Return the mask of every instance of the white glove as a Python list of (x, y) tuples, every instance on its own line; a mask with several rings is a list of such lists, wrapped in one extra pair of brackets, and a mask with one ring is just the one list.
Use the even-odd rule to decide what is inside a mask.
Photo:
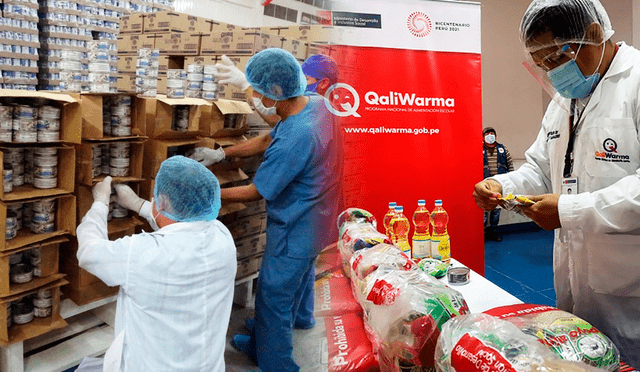
[(199, 162), (205, 166), (209, 166), (213, 164), (217, 163), (225, 159), (225, 153), (222, 147), (214, 150), (209, 148), (203, 147), (197, 147), (194, 151), (189, 157)]
[(94, 200), (95, 201), (101, 202), (108, 206), (109, 206), (111, 190), (111, 185), (112, 177), (108, 175), (103, 181), (99, 182), (93, 187), (92, 192)]
[(139, 213), (142, 206), (145, 200), (139, 197), (129, 186), (122, 184), (116, 184), (115, 188), (117, 195), (117, 203), (123, 207), (133, 211)]
[(232, 61), (224, 54), (222, 57), (222, 62), (215, 65), (218, 71), (215, 75), (218, 79), (220, 84), (229, 84), (234, 86), (244, 91), (251, 86), (250, 85), (246, 78), (244, 73), (238, 69)]

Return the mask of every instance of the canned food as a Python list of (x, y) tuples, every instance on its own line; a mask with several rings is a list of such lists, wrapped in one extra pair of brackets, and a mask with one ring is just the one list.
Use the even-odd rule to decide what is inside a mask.
[(12, 228), (16, 228), (17, 226), (17, 216), (15, 212), (9, 210), (7, 211), (6, 220), (6, 227), (7, 229)]
[(59, 119), (60, 117), (61, 110), (59, 108), (52, 106), (43, 106), (39, 108), (38, 118), (49, 119)]
[(184, 89), (185, 85), (186, 85), (186, 81), (181, 79), (167, 79), (167, 88), (180, 88)]
[(448, 285), (464, 285), (469, 283), (470, 277), (470, 269), (465, 267), (452, 267), (447, 270)]
[(37, 138), (38, 142), (55, 142), (60, 140), (60, 132), (56, 131), (50, 131), (42, 130), (37, 132)]
[(109, 152), (111, 156), (112, 157), (129, 157), (130, 151), (130, 143), (128, 142), (117, 142), (112, 144), (111, 143)]
[(25, 180), (23, 175), (19, 175), (14, 173), (13, 178), (13, 182), (12, 182), (14, 187), (17, 186), (21, 186), (24, 184)]
[(54, 231), (54, 223), (37, 223), (33, 221), (31, 221), (30, 228), (33, 233), (40, 234), (52, 232)]
[(34, 316), (39, 318), (43, 318), (51, 316), (52, 312), (52, 308), (51, 306), (47, 307), (39, 307), (35, 306), (33, 312)]
[(2, 105), (0, 105), (0, 119), (4, 120), (13, 119), (13, 117), (14, 107), (10, 106)]
[(203, 73), (206, 75), (213, 75), (217, 73), (218, 71), (217, 67), (214, 65), (204, 65), (203, 69)]
[(169, 80), (172, 80), (177, 79), (182, 80), (186, 79), (187, 75), (187, 72), (183, 69), (168, 69), (167, 72), (167, 87), (169, 83)]
[(204, 78), (204, 74), (200, 73), (189, 73), (187, 76), (187, 80), (190, 81), (197, 81), (202, 82)]
[(204, 70), (204, 66), (203, 65), (195, 64), (189, 64), (187, 67), (187, 71), (190, 75), (192, 73), (203, 74)]
[(186, 88), (190, 90), (202, 90), (203, 86), (203, 82), (201, 81), (191, 81), (191, 80), (187, 82), (187, 86)]
[(95, 163), (92, 169), (92, 178), (94, 178), (100, 176), (102, 174), (101, 167), (100, 165), (96, 166)]
[(210, 75), (205, 73), (203, 77), (203, 82), (206, 83), (212, 83), (216, 82), (216, 79), (214, 75)]
[(34, 158), (34, 164), (35, 166), (44, 167), (50, 167), (57, 166), (58, 162), (58, 157), (56, 156), (41, 156), (36, 154)]
[(44, 189), (48, 189), (55, 188), (57, 185), (57, 178), (44, 178), (34, 177), (33, 186), (37, 188)]
[(103, 164), (101, 167), (101, 174), (110, 174), (110, 167), (108, 163), (107, 164)]
[(111, 125), (115, 127), (118, 126), (123, 126), (130, 127), (131, 125), (131, 118), (128, 116), (112, 116), (111, 119)]
[(113, 211), (112, 212), (112, 217), (115, 218), (125, 218), (127, 217), (129, 213), (127, 209), (126, 208), (122, 208), (114, 207)]
[(22, 259), (23, 255), (22, 252), (18, 252), (20, 253), (17, 253), (10, 255), (9, 260), (10, 265), (14, 265), (20, 263)]
[(13, 319), (13, 323), (18, 324), (26, 324), (32, 321), (34, 317), (34, 314), (33, 307), (30, 307), (28, 311), (26, 310), (21, 311), (23, 312), (17, 313), (19, 312), (14, 312), (12, 319)]
[(127, 117), (131, 115), (131, 106), (122, 104), (123, 105), (113, 106), (111, 108), (111, 115), (117, 117)]
[(89, 91), (95, 93), (109, 93), (110, 89), (110, 86), (108, 82), (104, 83), (91, 82), (89, 85)]
[(151, 59), (146, 57), (139, 57), (136, 62), (136, 67), (150, 67), (151, 63)]
[(113, 126), (111, 129), (111, 134), (118, 137), (127, 136), (131, 135), (131, 127), (129, 126)]
[(13, 119), (7, 119), (5, 118), (0, 120), (0, 130), (5, 131), (9, 130), (10, 132), (13, 128)]
[(15, 228), (7, 228), (6, 231), (5, 239), (8, 240), (10, 240), (16, 237), (18, 228), (13, 227)]
[(13, 134), (13, 141), (16, 142), (22, 143), (37, 142), (37, 131), (14, 131)]
[(8, 193), (12, 191), (13, 185), (13, 170), (11, 169), (3, 169), (3, 188), (5, 193)]
[(33, 279), (33, 270), (30, 264), (23, 263), (19, 263), (10, 267), (11, 281), (15, 283), (27, 283)]
[(24, 171), (25, 167), (24, 163), (19, 162), (21, 163), (13, 162), (15, 163), (11, 163), (10, 166), (13, 170), (13, 175), (20, 175), (24, 174)]
[(36, 307), (42, 308), (51, 307), (52, 305), (52, 299), (50, 294), (49, 297), (37, 297), (33, 298), (33, 305)]
[(103, 134), (106, 135), (111, 135), (111, 126), (110, 124), (106, 124), (104, 125), (103, 126)]
[(52, 178), (57, 176), (57, 166), (51, 167), (43, 167), (39, 166), (34, 169), (34, 177), (45, 178)]
[[(56, 198), (45, 198), (47, 199), (42, 199), (34, 201), (31, 205), (31, 208), (25, 208), (25, 212), (28, 210), (32, 211), (29, 216), (33, 216), (33, 213), (48, 213), (52, 212), (56, 210)], [(25, 215), (26, 218), (26, 212)]]
[(55, 218), (55, 212), (34, 212), (32, 219), (33, 222), (40, 223), (49, 223), (54, 222)]
[(109, 174), (114, 177), (125, 177), (129, 175), (129, 167), (110, 167), (109, 170)]
[(157, 94), (157, 89), (153, 89), (149, 88), (150, 89), (141, 89), (139, 92), (137, 91), (142, 97), (155, 97)]
[(57, 151), (58, 149), (54, 147), (39, 147), (34, 150), (34, 155), (45, 157), (57, 156)]
[(30, 106), (24, 105), (19, 105), (15, 106), (13, 115), (14, 119), (30, 119), (32, 120), (37, 118), (37, 109)]
[(218, 99), (218, 96), (217, 91), (203, 91), (203, 99), (212, 101)]
[(202, 90), (207, 91), (217, 91), (218, 87), (217, 83), (212, 83), (214, 82), (209, 83), (205, 82), (202, 86)]
[(109, 73), (110, 71), (110, 67), (108, 62), (90, 62), (88, 65), (89, 72), (100, 73)]
[(188, 98), (202, 98), (203, 94), (204, 93), (200, 90), (186, 90), (185, 92), (185, 96)]
[(139, 59), (143, 58), (146, 59), (150, 59), (153, 55), (153, 50), (148, 48), (140, 48), (142, 49), (138, 49), (138, 57)]
[(0, 130), (0, 141), (7, 142), (12, 142), (12, 131), (10, 130)]
[(111, 157), (110, 162), (110, 167), (121, 168), (129, 167), (130, 163), (130, 159), (126, 157), (122, 157), (118, 158), (114, 157)]
[(52, 297), (52, 293), (51, 290), (47, 289), (41, 289), (36, 292), (36, 297), (39, 298), (50, 298)]
[(185, 90), (181, 88), (171, 88), (167, 87), (167, 91), (166, 96), (169, 98), (179, 99), (185, 97)]
[(37, 130), (37, 120), (31, 119), (14, 119), (13, 122), (13, 128), (11, 128), (15, 131), (20, 131), (33, 132)]
[(60, 128), (60, 122), (58, 119), (54, 119), (40, 118), (42, 119), (38, 119), (36, 123), (36, 127), (38, 131), (58, 131)]

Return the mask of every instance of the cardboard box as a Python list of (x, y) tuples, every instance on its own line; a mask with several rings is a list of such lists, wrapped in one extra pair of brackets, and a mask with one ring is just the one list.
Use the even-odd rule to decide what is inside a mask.
[(236, 275), (236, 279), (240, 279), (255, 273), (259, 271), (262, 260), (263, 254), (257, 254), (259, 255), (248, 257), (238, 261), (237, 271)]
[[(245, 56), (231, 55), (233, 56), (228, 56), (229, 58), (235, 65), (240, 71), (244, 71), (247, 63), (251, 56)], [(221, 56), (217, 56), (217, 61), (220, 61)]]
[(240, 260), (246, 257), (253, 256), (260, 253), (264, 251), (266, 244), (266, 234), (259, 234), (254, 236), (249, 237), (235, 240), (235, 242), (237, 253), (237, 259)]
[[(63, 277), (58, 275), (58, 270), (59, 250), (60, 244), (69, 241), (64, 237), (56, 237), (40, 243), (23, 247), (0, 254), (0, 296), (3, 297), (16, 295), (53, 282)], [(10, 256), (19, 253), (28, 254), (35, 249), (39, 249), (41, 258), (39, 266), (41, 275), (37, 276), (33, 275), (33, 279), (25, 283), (15, 283), (10, 280)], [(25, 262), (29, 262), (28, 258)]]
[(212, 31), (210, 34), (202, 35), (201, 48), (201, 54), (235, 54), (252, 55), (262, 50), (270, 48), (279, 48), (283, 45), (280, 37), (275, 35), (253, 31)]
[[(18, 231), (16, 237), (7, 241), (5, 234), (0, 239), (0, 251), (11, 251), (26, 246), (42, 242), (48, 239), (66, 234), (75, 235), (76, 223), (76, 200), (74, 195), (53, 196), (57, 201), (57, 205), (55, 213), (55, 222), (54, 224), (55, 230), (52, 232), (38, 234), (32, 232), (28, 227), (24, 227)], [(0, 226), (6, 226), (7, 206), (14, 203), (0, 202)], [(30, 202), (46, 198), (39, 198), (35, 199), (29, 199)]]
[(170, 33), (166, 34), (158, 34), (155, 43), (155, 47), (159, 50), (161, 54), (172, 55), (196, 55), (200, 54), (200, 46), (201, 34), (197, 33)]
[(76, 171), (76, 179), (78, 184), (92, 186), (96, 183), (103, 180), (107, 175), (100, 175), (93, 178), (93, 164), (92, 160), (94, 148), (102, 144), (109, 143), (115, 143), (126, 142), (130, 143), (130, 155), (129, 176), (124, 177), (116, 176), (112, 177), (113, 181), (118, 183), (142, 181), (142, 171), (144, 151), (144, 145), (143, 141), (137, 140), (120, 140), (114, 139), (97, 142), (85, 142), (77, 146)]
[[(119, 140), (144, 136), (146, 131), (146, 124), (145, 120), (139, 118), (144, 118), (144, 107), (141, 99), (131, 95), (132, 101), (131, 123), (132, 129), (132, 135), (123, 137), (113, 137), (104, 135), (103, 122), (103, 100), (114, 95), (96, 94), (81, 94), (80, 103), (82, 123), (82, 138), (91, 140), (114, 139)], [(132, 78), (135, 80), (135, 74)], [(134, 82), (134, 90), (135, 88), (135, 81)]]
[(285, 37), (310, 42), (323, 42), (328, 43), (332, 41), (333, 26), (321, 25), (305, 25), (303, 26), (291, 26), (280, 29), (279, 35)]
[(117, 76), (117, 86), (118, 92), (125, 93), (135, 93), (136, 87), (135, 81), (136, 77), (135, 73), (122, 73)]
[(158, 49), (158, 46), (156, 44), (156, 39), (159, 37), (155, 34), (135, 34), (133, 35), (127, 35), (119, 36), (117, 40), (117, 46), (118, 54), (130, 54), (137, 55), (139, 49), (145, 48), (154, 49)]
[(68, 94), (56, 93), (41, 91), (33, 91), (6, 89), (0, 89), (0, 102), (5, 103), (15, 103), (33, 105), (34, 101), (39, 102), (44, 101), (45, 104), (55, 106), (61, 110), (60, 127), (60, 141), (47, 143), (49, 144), (63, 143), (80, 143), (81, 139), (80, 135), (81, 123), (80, 105), (78, 99)]
[[(202, 99), (189, 98), (177, 99), (167, 98), (163, 95), (156, 98), (142, 98), (140, 104), (141, 109), (136, 112), (136, 121), (145, 122), (146, 128), (145, 134), (149, 137), (154, 138), (188, 138), (197, 136), (198, 134), (206, 132), (210, 126), (209, 122), (212, 110), (212, 103)], [(189, 106), (189, 124), (187, 130), (181, 132), (172, 130), (172, 119), (174, 110), (176, 106), (185, 106)]]
[(120, 29), (119, 34), (140, 34), (144, 32), (144, 27), (143, 29), (144, 21), (144, 14), (140, 13), (135, 13), (128, 15), (124, 15), (120, 17), (120, 24), (119, 22)]
[(261, 214), (239, 218), (231, 216), (229, 220), (225, 220), (225, 224), (230, 231), (234, 239), (240, 239), (261, 233), (266, 231), (266, 223), (267, 219), (266, 214)]
[[(186, 155), (189, 151), (199, 147), (204, 147), (215, 148), (215, 142), (211, 139), (190, 138), (192, 139), (151, 139), (146, 141), (144, 148), (143, 171), (143, 177), (149, 179), (154, 179), (159, 169), (162, 162), (168, 158), (175, 155)], [(153, 195), (151, 194), (145, 194), (145, 181), (141, 185), (143, 195)], [(151, 191), (154, 189), (151, 187)]]
[(282, 40), (282, 49), (283, 49), (291, 53), (296, 59), (301, 60), (306, 59), (307, 55), (308, 43), (296, 39), (283, 37)]
[(205, 20), (209, 27), (207, 32), (220, 30), (219, 31), (227, 30), (225, 31), (231, 31), (240, 30), (241, 28), (232, 24), (211, 20)]
[(167, 77), (165, 76), (159, 76), (158, 78), (157, 89), (157, 93), (160, 94), (166, 94), (167, 90)]
[[(33, 338), (51, 331), (57, 329), (67, 326), (66, 322), (60, 315), (60, 287), (68, 283), (65, 279), (58, 279), (57, 281), (29, 291), (12, 296), (7, 297), (0, 299), (0, 346), (6, 347), (11, 344)], [(11, 302), (18, 301), (24, 297), (45, 289), (51, 290), (52, 294), (52, 315), (44, 318), (34, 318), (31, 322), (22, 325), (14, 324), (8, 327), (6, 322), (7, 316), (7, 305)]]
[(135, 75), (136, 69), (137, 59), (137, 55), (119, 55), (117, 65), (119, 73), (134, 73)]
[[(218, 61), (218, 57), (216, 56), (188, 56), (190, 57), (185, 57), (184, 62), (184, 67), (182, 68), (186, 69), (188, 65), (192, 64), (205, 65), (215, 65)], [(240, 70), (243, 71), (244, 69)]]
[(110, 287), (101, 281), (81, 287), (76, 287), (72, 285), (66, 285), (62, 290), (65, 295), (75, 303), (80, 306), (84, 305), (106, 298), (117, 295), (120, 286)]
[[(57, 174), (57, 187), (46, 189), (37, 188), (30, 184), (26, 184), (19, 186), (14, 186), (11, 192), (5, 193), (4, 190), (0, 190), (0, 199), (7, 202), (30, 198), (47, 197), (64, 194), (72, 193), (75, 181), (75, 148), (68, 146), (56, 146), (58, 154)], [(0, 172), (4, 171), (4, 153), (0, 152)]]
[(205, 32), (209, 32), (211, 28), (211, 24), (205, 19), (200, 17), (169, 11), (164, 11), (147, 14), (144, 18), (144, 33), (161, 33), (184, 32), (193, 32), (198, 33)]
[[(229, 137), (240, 136), (244, 134), (248, 128), (247, 121), (247, 115), (253, 113), (253, 111), (247, 102), (241, 101), (236, 101), (224, 99), (219, 99), (218, 101), (214, 101), (212, 106), (209, 124), (210, 124), (209, 128), (204, 128), (202, 135), (214, 137)], [(225, 119), (228, 115), (236, 115), (236, 128), (225, 128)]]
[(236, 213), (237, 218), (242, 218), (251, 216), (259, 214), (266, 214), (266, 200), (264, 199), (258, 200), (260, 201), (246, 202), (244, 203), (246, 208)]

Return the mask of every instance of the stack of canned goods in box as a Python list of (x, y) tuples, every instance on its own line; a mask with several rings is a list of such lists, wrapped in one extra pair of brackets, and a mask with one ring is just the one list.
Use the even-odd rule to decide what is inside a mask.
[(3, 149), (4, 157), (3, 166), (6, 171), (11, 170), (11, 172), (3, 173), (3, 187), (6, 192), (11, 192), (13, 187), (31, 183), (34, 187), (42, 189), (48, 189), (57, 187), (57, 166), (58, 160), (56, 148), (46, 148), (19, 148)]
[(60, 50), (60, 59), (57, 63), (59, 71), (59, 91), (74, 92), (81, 92), (82, 88), (82, 78), (83, 62), (82, 64), (83, 53), (75, 50), (64, 50)]
[(12, 141), (22, 143), (37, 142), (37, 122), (38, 112), (37, 108), (26, 105), (15, 105), (13, 113), (13, 130)]
[(93, 168), (92, 172), (94, 178), (103, 174), (112, 176), (113, 177), (125, 177), (130, 175), (130, 148), (131, 144), (128, 142), (113, 142), (113, 143), (97, 145), (93, 147), (93, 155), (92, 160)]
[(189, 121), (189, 106), (185, 105), (176, 105), (174, 107), (172, 121), (172, 130), (180, 132), (188, 131)]
[(59, 108), (52, 106), (45, 106), (38, 108), (38, 118), (36, 126), (37, 130), (37, 138), (38, 142), (52, 142), (59, 141), (60, 137), (60, 122), (61, 112)]
[(132, 111), (132, 96), (120, 95), (118, 96), (108, 97), (104, 97), (103, 102), (103, 130), (104, 134), (119, 137), (131, 135), (132, 119), (131, 115)]
[(213, 65), (204, 65), (203, 73), (203, 78), (202, 97), (206, 100), (212, 101), (218, 99), (218, 89), (217, 80), (215, 76), (217, 72), (217, 68)]
[(0, 141), (9, 142), (25, 143), (38, 142), (54, 142), (59, 140), (60, 134), (60, 109), (53, 106), (44, 106), (37, 108), (26, 105), (16, 105), (12, 106), (0, 105)]
[(8, 327), (14, 324), (20, 325), (29, 323), (36, 317), (41, 318), (45, 318), (52, 315), (52, 290), (48, 289), (41, 289), (35, 293), (24, 297), (17, 301), (7, 303), (7, 325)]
[(199, 64), (189, 64), (187, 67), (187, 84), (185, 94), (186, 97), (191, 98), (202, 98), (202, 92), (204, 77), (204, 66)]
[(124, 207), (117, 203), (117, 194), (114, 188), (112, 186), (109, 206), (109, 210), (107, 218), (108, 222), (114, 218), (117, 219), (124, 218), (128, 217), (129, 213), (128, 208)]
[[(46, 199), (37, 200), (33, 202), (23, 202), (10, 204), (7, 208), (6, 235), (6, 240), (12, 240), (23, 227), (28, 228), (34, 233), (38, 234), (52, 232), (55, 230), (55, 221), (56, 199), (52, 198), (44, 198)], [(24, 252), (23, 262), (27, 258), (31, 266), (38, 268), (32, 275), (41, 276), (40, 257), (40, 251), (31, 250), (28, 257)]]
[(89, 72), (88, 76), (89, 86), (89, 91), (97, 93), (108, 93), (110, 90), (110, 50), (111, 44), (107, 41), (90, 41), (86, 43), (88, 48), (87, 57), (90, 62), (88, 63)]
[(187, 78), (187, 72), (183, 69), (169, 69), (167, 72), (167, 89), (166, 96), (169, 98), (185, 98), (185, 90)]
[(154, 97), (157, 93), (157, 84), (159, 61), (159, 50), (155, 49), (142, 48), (138, 50), (138, 56), (136, 70), (136, 93), (140, 94), (143, 96)]

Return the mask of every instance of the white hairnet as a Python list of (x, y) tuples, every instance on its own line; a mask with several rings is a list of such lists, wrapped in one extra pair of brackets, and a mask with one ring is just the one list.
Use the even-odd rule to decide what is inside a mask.
[[(611, 38), (614, 33), (610, 20), (604, 8), (598, 0), (534, 0), (529, 6), (522, 19), (520, 27), (520, 37), (529, 53), (555, 45), (567, 43), (590, 44), (598, 45)], [(552, 44), (544, 45), (533, 42), (534, 38), (549, 31), (556, 37)], [(601, 26), (603, 39), (587, 32), (587, 28), (594, 23)]]

